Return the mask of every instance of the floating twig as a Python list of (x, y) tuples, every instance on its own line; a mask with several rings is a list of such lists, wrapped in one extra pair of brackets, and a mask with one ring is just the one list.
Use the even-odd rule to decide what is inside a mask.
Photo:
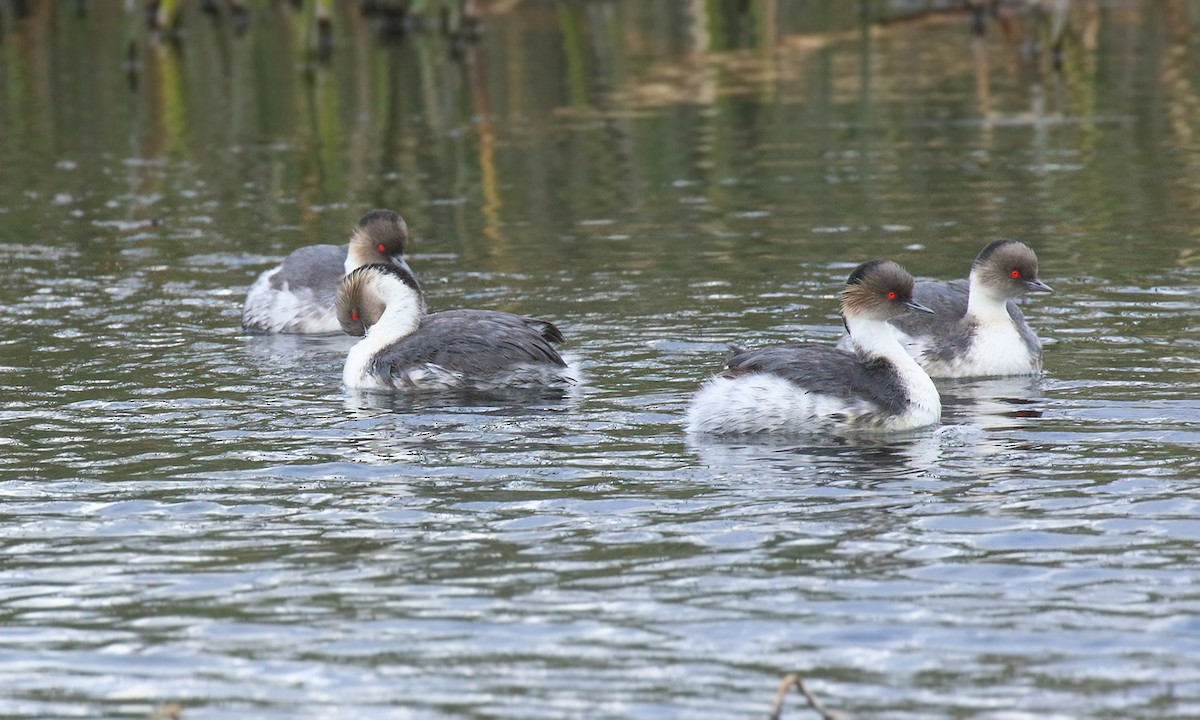
[(802, 677), (798, 674), (793, 673), (784, 677), (779, 686), (776, 694), (769, 720), (781, 720), (783, 703), (786, 696), (793, 687), (805, 698), (809, 707), (820, 715), (823, 720), (851, 720), (851, 716), (825, 707), (806, 686)]
[(181, 720), (182, 716), (182, 707), (177, 703), (168, 703), (158, 708), (150, 715), (149, 720)]

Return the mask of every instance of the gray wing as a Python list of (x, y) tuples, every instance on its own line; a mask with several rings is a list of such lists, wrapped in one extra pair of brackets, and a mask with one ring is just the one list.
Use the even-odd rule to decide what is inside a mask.
[(1034, 331), (1029, 327), (1016, 303), (1010, 300), (1007, 304), (1007, 310), (1022, 340), (1030, 352), (1032, 357), (1037, 358), (1041, 358), (1041, 344), (1040, 340)]
[(462, 318), (472, 321), (479, 320), (515, 328), (525, 328), (533, 330), (549, 343), (560, 344), (566, 341), (561, 331), (551, 322), (531, 317), (495, 311), (462, 309), (442, 312), (427, 317), (426, 322), (436, 317), (436, 322), (442, 322), (457, 318)]
[(331, 308), (345, 271), (344, 266), (348, 251), (347, 246), (321, 245), (301, 247), (289, 254), (280, 267), (280, 271), (270, 278), (272, 289), (281, 290), (285, 282), (294, 291), (299, 288), (305, 288), (311, 291), (317, 299), (323, 302), (327, 300)]
[(891, 413), (903, 413), (907, 399), (907, 393), (892, 364), (883, 360), (865, 362), (856, 354), (824, 346), (781, 346), (764, 349), (736, 351), (727, 361), (724, 376), (731, 377), (752, 373), (768, 373), (781, 377), (806, 390), (852, 401), (868, 401)]
[(483, 377), (503, 372), (522, 365), (537, 364), (566, 367), (565, 363), (544, 332), (561, 340), (562, 336), (551, 323), (502, 312), (459, 310), (433, 314), (426, 317), (416, 331), (380, 353), (375, 360), (377, 368), (397, 375), (406, 368), (424, 364), (434, 364), (450, 371), (474, 377)]
[(969, 293), (969, 282), (965, 278), (949, 281), (917, 281), (914, 286), (914, 299), (937, 312), (958, 317), (964, 316), (966, 312)]
[(921, 281), (914, 284), (913, 298), (933, 310), (933, 314), (919, 313), (908, 313), (889, 322), (911, 338), (914, 344), (909, 350), (910, 354), (915, 351), (919, 361), (948, 363), (965, 355), (973, 342), (976, 328), (973, 324), (964, 321), (968, 305), (969, 293), (969, 282), (964, 279), (949, 281)]
[(952, 334), (960, 329), (961, 322), (966, 313), (968, 300), (968, 282), (962, 279), (946, 282), (921, 281), (914, 284), (913, 299), (933, 310), (933, 314), (909, 312), (890, 321), (893, 325), (909, 335), (915, 337), (932, 335), (942, 337)]

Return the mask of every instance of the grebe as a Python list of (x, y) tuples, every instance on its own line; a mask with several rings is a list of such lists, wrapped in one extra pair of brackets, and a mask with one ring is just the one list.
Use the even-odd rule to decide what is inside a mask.
[(565, 339), (559, 329), (548, 321), (502, 312), (479, 310), (456, 310), (426, 315), (424, 299), (416, 279), (407, 268), (374, 263), (355, 270), (344, 278), (336, 299), (337, 315), (341, 328), (350, 335), (364, 337), (349, 351), (342, 378), (348, 388), (394, 390), (447, 389), (496, 390), (508, 388), (568, 388), (578, 383), (578, 372), (566, 363), (552, 345)]
[(362, 216), (353, 230), (348, 244), (339, 246), (325, 244), (302, 247), (292, 252), (279, 266), (263, 272), (249, 290), (242, 312), (242, 325), (245, 330), (255, 332), (308, 334), (337, 332), (340, 328), (334, 308), (334, 300), (341, 281), (351, 271), (361, 266), (376, 263), (392, 263), (407, 267), (402, 257), (408, 238), (406, 222), (399, 215), (388, 210), (374, 210)]
[(912, 298), (913, 276), (892, 261), (874, 260), (859, 265), (849, 276), (841, 297), (841, 314), (851, 340), (851, 351), (816, 345), (795, 345), (734, 352), (722, 373), (706, 383), (695, 395), (687, 413), (687, 431), (712, 434), (803, 433), (838, 430), (900, 431), (937, 423), (941, 413), (940, 395), (929, 376), (903, 348), (890, 321), (911, 311), (932, 312)]
[(935, 311), (932, 315), (906, 315), (892, 320), (906, 349), (932, 377), (966, 377), (1028, 375), (1040, 373), (1043, 366), (1041, 343), (1014, 300), (1030, 293), (1049, 293), (1053, 290), (1039, 279), (1037, 255), (1026, 245), (1013, 239), (990, 242), (973, 261), (968, 280), (916, 282), (913, 298)]

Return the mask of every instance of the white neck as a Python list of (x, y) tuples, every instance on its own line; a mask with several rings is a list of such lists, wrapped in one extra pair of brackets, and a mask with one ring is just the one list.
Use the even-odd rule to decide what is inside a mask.
[(885, 321), (873, 319), (848, 317), (845, 322), (852, 342), (861, 354), (869, 359), (885, 358), (899, 365), (906, 360), (916, 365), (895, 334), (894, 327)]
[[(926, 371), (911, 357), (897, 337), (895, 328), (887, 321), (862, 318), (845, 318), (852, 343), (862, 358), (869, 360), (885, 358), (896, 367), (898, 374), (906, 389), (911, 406), (906, 414), (918, 425), (933, 421), (940, 417), (941, 406), (939, 393)], [(900, 419), (899, 424), (905, 424), (908, 420)], [(923, 420), (931, 416), (934, 420)]]
[(363, 236), (356, 230), (349, 242), (347, 255), (344, 267), (346, 275), (364, 265), (382, 262), (381, 255), (370, 243), (367, 238)]
[(997, 323), (1012, 324), (1007, 308), (1007, 298), (999, 296), (987, 288), (974, 271), (970, 275), (970, 281), (966, 315), (985, 325)]
[(384, 278), (377, 282), (385, 288), (386, 308), (378, 322), (369, 328), (364, 338), (352, 347), (348, 354), (343, 373), (344, 384), (349, 387), (372, 387), (381, 385), (378, 381), (368, 376), (370, 365), (375, 356), (395, 343), (413, 333), (419, 327), (425, 313), (424, 302), (418, 293), (394, 278)]

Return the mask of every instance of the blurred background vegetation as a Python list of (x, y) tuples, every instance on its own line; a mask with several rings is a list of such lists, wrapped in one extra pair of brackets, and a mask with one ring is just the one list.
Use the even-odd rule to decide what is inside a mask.
[[(212, 204), (254, 213), (264, 226), (303, 227), (303, 237), (248, 239), (242, 248), (272, 254), (343, 231), (348, 218), (371, 204), (403, 208), (418, 228), (439, 227), (462, 236), (464, 254), (502, 257), (506, 235), (530, 225), (559, 234), (588, 232), (588, 218), (638, 229), (680, 224), (685, 232), (721, 233), (714, 211), (741, 218), (795, 203), (799, 174), (814, 225), (837, 225), (854, 216), (873, 226), (901, 223), (936, 229), (945, 209), (905, 201), (949, 182), (972, 194), (974, 170), (1017, 183), (1019, 173), (994, 161), (1011, 147), (1004, 128), (1028, 130), (1016, 145), (1031, 148), (1044, 168), (1057, 163), (1055, 133), (1069, 127), (1071, 149), (1123, 182), (1044, 194), (1057, 216), (1101, 215), (1120, 225), (1119, 207), (1153, 215), (1165, 195), (1151, 190), (1165, 160), (1190, 175), (1199, 154), (1160, 157), (1140, 170), (1118, 154), (1091, 154), (1107, 143), (1190, 146), (1200, 125), (1193, 29), (1200, 18), (1198, 0), (1000, 2), (717, 0), (622, 2), (603, 0), (129, 0), (0, 0), (0, 191), (42, 199), (6, 202), (12, 226), (49, 232), (46, 210), (60, 207), (92, 221), (81, 233), (96, 233), (98, 214), (124, 234), (180, 210), (212, 216)], [(929, 173), (930, 156), (950, 148), (969, 154), (955, 162), (967, 178)], [(978, 214), (994, 207), (994, 187), (983, 185), (962, 203)], [(795, 217), (759, 217), (752, 232), (771, 238)], [(703, 198), (705, 206), (680, 218), (679, 194)], [(225, 228), (230, 235), (253, 224), (236, 218)], [(129, 192), (99, 189), (119, 177)], [(323, 209), (355, 206), (323, 221)], [(1045, 218), (1030, 217), (1026, 229), (1043, 227)]]

